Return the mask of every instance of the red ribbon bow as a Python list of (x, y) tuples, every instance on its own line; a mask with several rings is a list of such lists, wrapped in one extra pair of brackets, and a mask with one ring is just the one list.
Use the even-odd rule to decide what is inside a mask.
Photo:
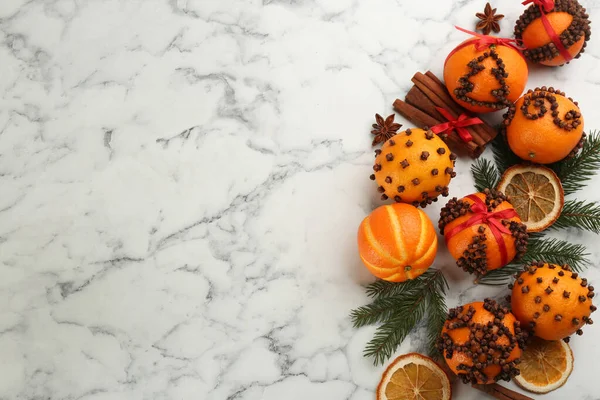
[(510, 47), (517, 51), (520, 55), (525, 48), (519, 44), (519, 43), (516, 39), (506, 38), (500, 38), (481, 34), (456, 26), (454, 27), (460, 31), (475, 36), (471, 40), (467, 40), (454, 49), (447, 57), (446, 61), (459, 50), (469, 45), (474, 44), (477, 51), (483, 50), (493, 45)]
[(466, 197), (474, 202), (469, 209), (474, 215), (468, 220), (448, 231), (444, 233), (446, 245), (451, 238), (463, 230), (474, 225), (487, 224), (494, 236), (499, 248), (502, 266), (508, 262), (507, 247), (501, 234), (511, 234), (510, 230), (502, 224), (502, 220), (512, 218), (518, 215), (514, 209), (508, 209), (497, 212), (489, 212), (484, 201), (475, 195), (470, 195)]
[(546, 15), (547, 12), (551, 12), (554, 8), (555, 5), (554, 0), (526, 0), (521, 4), (527, 5), (532, 3), (538, 6), (540, 10), (542, 23), (547, 33), (557, 48), (559, 52), (566, 62), (572, 61), (574, 57), (570, 54), (562, 42), (559, 36), (552, 26), (552, 25)]
[(476, 117), (469, 118), (465, 113), (461, 114), (458, 118), (454, 118), (446, 109), (437, 106), (436, 109), (448, 122), (436, 125), (430, 128), (435, 134), (439, 134), (448, 131), (456, 130), (461, 139), (465, 142), (469, 142), (473, 140), (472, 136), (465, 127), (484, 123), (483, 121)]
[(553, 10), (555, 5), (553, 0), (527, 0), (522, 3), (523, 5), (527, 5), (532, 3), (539, 6), (543, 7), (543, 9), (547, 12), (549, 12)]

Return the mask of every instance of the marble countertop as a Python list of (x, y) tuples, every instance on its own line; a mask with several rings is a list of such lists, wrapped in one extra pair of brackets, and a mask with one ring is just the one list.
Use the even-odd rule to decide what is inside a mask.
[[(439, 74), (446, 54), (465, 37), (452, 26), (474, 27), (474, 13), (483, 9), (485, 0), (430, 0), (419, 3), (397, 0), (105, 0), (3, 0), (0, 4), (0, 281), (0, 399), (328, 399), (371, 400), (382, 370), (361, 355), (375, 328), (353, 329), (348, 316), (349, 310), (367, 302), (362, 285), (372, 280), (356, 254), (356, 230), (361, 220), (380, 203), (369, 176), (372, 163), (369, 129), (374, 113), (390, 113), (393, 100), (407, 93), (413, 73), (430, 69)], [(565, 68), (533, 68), (528, 87), (555, 85), (579, 101), (589, 129), (600, 128), (600, 38), (593, 36), (584, 56)], [(599, 399), (596, 364), (600, 356), (599, 323), (571, 342), (577, 362), (567, 385), (543, 399)], [(501, 289), (472, 286), (472, 279), (454, 266), (445, 250), (441, 250), (435, 265), (445, 270), (451, 285), (449, 307), (499, 293)], [(571, 230), (558, 236), (588, 245), (593, 263), (585, 275), (593, 282), (600, 282), (598, 237)], [(466, 160), (459, 160), (450, 195), (462, 196), (474, 191)], [(507, 36), (522, 9), (519, 1), (494, 1), (507, 17), (500, 25)], [(399, 349), (398, 354), (423, 349), (423, 332), (415, 332)], [(457, 384), (455, 399), (484, 399), (480, 393)], [(600, 201), (600, 176), (579, 197)], [(600, 20), (600, 3), (583, 0), (595, 22)], [(425, 210), (436, 221), (442, 203)]]

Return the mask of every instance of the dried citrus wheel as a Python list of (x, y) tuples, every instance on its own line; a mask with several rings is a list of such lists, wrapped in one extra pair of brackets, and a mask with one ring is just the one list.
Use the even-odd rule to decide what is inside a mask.
[(506, 170), (498, 186), (498, 190), (506, 194), (522, 221), (527, 227), (527, 232), (539, 232), (551, 226), (558, 219), (564, 204), (564, 193), (560, 180), (552, 170), (546, 167), (531, 165), (516, 165)]
[(519, 364), (520, 375), (514, 378), (516, 383), (524, 389), (536, 393), (544, 394), (557, 389), (564, 385), (572, 372), (574, 359), (572, 351), (567, 343), (561, 340), (557, 341), (548, 341), (535, 337), (528, 345), (527, 349), (523, 352), (520, 365)]
[(451, 386), (447, 375), (433, 360), (418, 353), (409, 353), (395, 359), (385, 371), (377, 389), (377, 400), (451, 400)]

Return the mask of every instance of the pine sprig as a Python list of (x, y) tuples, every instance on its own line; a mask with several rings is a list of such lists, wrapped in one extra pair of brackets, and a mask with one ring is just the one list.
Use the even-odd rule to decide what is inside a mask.
[(565, 202), (563, 209), (559, 217), (551, 227), (554, 229), (571, 228), (584, 229), (600, 235), (600, 204), (596, 202), (589, 202), (574, 200), (570, 200)]
[(399, 304), (398, 297), (394, 296), (395, 297), (385, 297), (376, 299), (370, 304), (363, 306), (351, 311), (351, 318), (355, 328), (358, 328), (378, 323), (384, 322), (396, 316), (397, 312), (396, 308)]
[[(378, 280), (374, 282), (366, 287), (366, 292), (369, 297), (378, 299), (397, 296), (402, 293), (415, 290), (419, 285), (418, 279), (413, 280), (409, 280), (401, 284), (396, 283), (383, 280)], [(429, 276), (430, 271), (426, 271), (421, 277)]]
[(372, 357), (374, 365), (383, 365), (392, 355), (412, 330), (418, 322), (422, 320), (426, 311), (426, 296), (414, 297), (412, 299), (398, 302), (396, 306), (396, 312), (393, 317), (378, 327), (372, 340), (368, 342), (363, 353), (365, 357)]
[(379, 280), (367, 287), (367, 294), (374, 299), (372, 303), (352, 310), (350, 317), (355, 327), (360, 327), (377, 323), (382, 323), (377, 329), (373, 338), (367, 345), (364, 352), (365, 357), (372, 357), (375, 365), (383, 364), (386, 360), (390, 358), (406, 337), (423, 318), (427, 315), (428, 339), (428, 344), (431, 349), (432, 340), (438, 336), (446, 316), (445, 294), (448, 287), (447, 281), (440, 270), (430, 269), (418, 278), (401, 283), (392, 283)]
[(471, 166), (471, 173), (474, 179), (475, 183), (475, 187), (478, 192), (481, 192), (485, 189), (493, 189), (497, 186), (499, 179), (499, 175), (497, 169), (492, 162), (486, 159), (482, 158), (478, 158)]
[(534, 261), (542, 261), (559, 265), (568, 264), (576, 271), (579, 272), (584, 269), (590, 264), (589, 256), (584, 245), (570, 243), (562, 240), (551, 238), (545, 238), (537, 236), (529, 241), (527, 253), (517, 262), (513, 263), (501, 268), (490, 272), (476, 280), (477, 283), (488, 285), (504, 285), (508, 283), (513, 275), (522, 270), (524, 264)]
[(565, 195), (572, 194), (581, 189), (584, 188), (600, 168), (600, 132), (594, 131), (587, 136), (586, 141), (581, 151), (573, 157), (557, 163), (551, 166), (561, 181)]
[(520, 259), (520, 264), (527, 263), (534, 261), (542, 261), (560, 265), (569, 264), (575, 271), (579, 272), (587, 267), (590, 263), (588, 258), (589, 254), (583, 245), (571, 243), (566, 241), (553, 238), (539, 238), (531, 240), (528, 246), (528, 250), (524, 256)]
[[(445, 301), (445, 295), (447, 287), (446, 287), (437, 292), (433, 292), (429, 298), (429, 307), (427, 323), (427, 346), (429, 355), (435, 358), (441, 356), (436, 344), (445, 321), (447, 317), (448, 311)], [(446, 281), (443, 282), (447, 285)]]

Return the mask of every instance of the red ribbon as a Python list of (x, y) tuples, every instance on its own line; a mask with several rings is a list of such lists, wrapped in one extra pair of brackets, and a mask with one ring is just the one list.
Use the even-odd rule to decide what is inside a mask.
[(516, 39), (506, 38), (500, 38), (481, 34), (456, 26), (454, 27), (460, 31), (474, 36), (474, 38), (464, 42), (454, 49), (447, 57), (445, 63), (446, 63), (451, 56), (461, 49), (472, 44), (474, 44), (477, 51), (483, 50), (493, 45), (510, 47), (517, 51), (521, 56), (521, 50), (525, 49)]
[(555, 5), (553, 0), (527, 0), (522, 3), (523, 5), (527, 5), (532, 3), (539, 6), (543, 7), (543, 9), (547, 12), (549, 12), (553, 10)]
[(472, 136), (465, 127), (484, 123), (483, 121), (476, 117), (469, 118), (465, 113), (461, 114), (458, 118), (454, 118), (446, 109), (437, 106), (436, 109), (448, 122), (436, 125), (430, 128), (435, 134), (439, 134), (448, 131), (456, 130), (461, 139), (465, 142), (469, 142), (473, 140)]
[(547, 33), (559, 51), (559, 52), (566, 62), (571, 62), (574, 58), (568, 51), (565, 47), (556, 31), (553, 28), (549, 20), (546, 15), (546, 13), (551, 12), (555, 7), (554, 0), (526, 0), (521, 4), (527, 5), (532, 3), (538, 6), (540, 10), (542, 22), (545, 29)]
[(486, 203), (475, 195), (470, 195), (466, 197), (474, 202), (469, 209), (474, 215), (468, 220), (448, 231), (444, 233), (446, 245), (451, 238), (463, 230), (469, 227), (480, 224), (487, 224), (493, 234), (498, 245), (501, 257), (501, 264), (504, 265), (508, 262), (507, 257), (507, 249), (502, 234), (511, 234), (510, 230), (502, 224), (502, 219), (509, 219), (517, 216), (515, 209), (508, 209), (497, 212), (488, 212)]

